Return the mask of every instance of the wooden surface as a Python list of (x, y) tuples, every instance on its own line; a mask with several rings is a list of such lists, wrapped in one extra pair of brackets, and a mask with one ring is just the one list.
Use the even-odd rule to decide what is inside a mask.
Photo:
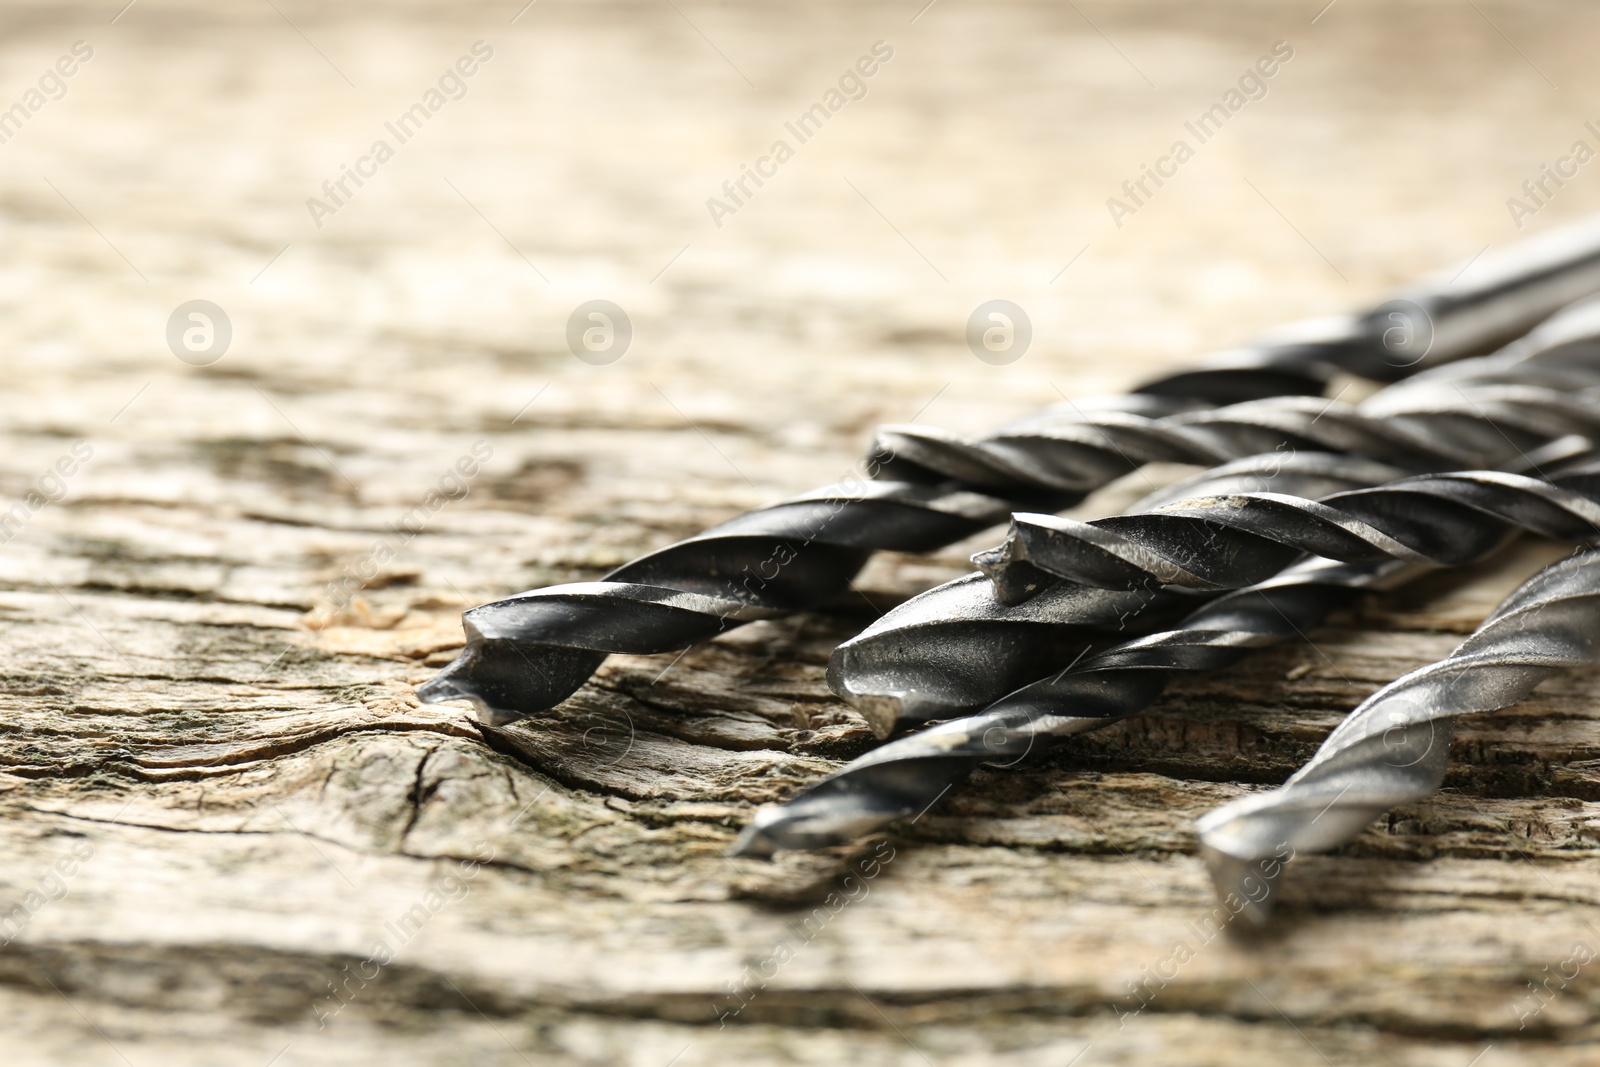
[[(411, 689), (453, 654), (462, 608), (521, 588), (586, 577), (749, 507), (844, 475), (880, 420), (978, 429), (1059, 399), (1103, 392), (1282, 320), (1351, 307), (1408, 278), (1518, 236), (1504, 201), (1581, 137), (1600, 83), (1590, 52), (1600, 14), (1576, 4), (1238, 5), (1123, 4), (635, 5), (200, 4), (9, 4), (0, 16), (0, 105), (9, 106), (81, 38), (95, 54), (0, 152), (0, 484), (10, 508), (80, 439), (94, 454), (0, 551), (2, 906), (0, 1051), (13, 1064), (1005, 1064), (1581, 1065), (1596, 1060), (1596, 963), (1526, 1019), (1529, 991), (1583, 946), (1600, 953), (1600, 676), (1555, 681), (1524, 706), (1461, 727), (1449, 787), (1435, 802), (1397, 812), (1344, 852), (1296, 864), (1269, 935), (1213, 940), (1135, 1017), (1127, 987), (1167, 957), (1211, 903), (1189, 828), (1204, 809), (1287, 775), (1344, 713), (1379, 684), (1443, 653), (1553, 548), (1531, 549), (1468, 578), (1440, 579), (1225, 675), (1179, 687), (1153, 710), (1044, 764), (989, 771), (914, 826), (857, 848), (760, 864), (719, 855), (749, 814), (868, 747), (870, 735), (821, 680), (828, 652), (885, 604), (963, 570), (965, 551), (875, 561), (840, 611), (751, 626), (682, 657), (619, 658), (551, 717), (487, 740), (464, 709), (417, 706)], [(1296, 50), (1268, 87), (1120, 229), (1104, 204), (1280, 39)], [(304, 203), (481, 39), (494, 58), (320, 230)], [(881, 39), (895, 52), (854, 100), (719, 229), (704, 204)], [(478, 441), (494, 449), (464, 498), (441, 504), (349, 603), (329, 593)], [(1017, 364), (981, 364), (961, 342), (970, 309), (997, 295), (1027, 308), (1037, 340)], [(627, 308), (637, 335), (620, 363), (592, 367), (565, 349), (567, 314), (595, 297)], [(235, 335), (220, 363), (189, 367), (166, 349), (167, 316), (191, 298), (222, 305)], [(1527, 233), (1600, 207), (1586, 171), (1527, 223)], [(776, 954), (792, 955), (737, 1015), (727, 988)], [(824, 903), (853, 868), (892, 855), (836, 914)]]

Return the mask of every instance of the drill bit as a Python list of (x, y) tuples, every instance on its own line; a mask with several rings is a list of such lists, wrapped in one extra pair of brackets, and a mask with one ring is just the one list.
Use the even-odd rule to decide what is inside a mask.
[[(1187, 424), (1203, 419), (1217, 449), (1262, 445), (1276, 435), (1289, 441), (1382, 454), (1413, 469), (1525, 468), (1553, 434), (1589, 436), (1600, 432), (1600, 407), (1585, 397), (1600, 381), (1600, 300), (1568, 309), (1502, 353), (1437, 369), (1382, 391), (1357, 407), (1319, 401), (1322, 412), (1309, 411), (1298, 397), (1256, 402), (1182, 419)], [(1062, 648), (1081, 644), (1081, 621), (1096, 599), (1021, 562), (1015, 569), (1022, 595), (1010, 595), (974, 574), (937, 587), (896, 608), (837, 649), (827, 670), (830, 688), (859, 709), (881, 737), (906, 724), (971, 713), (1059, 665)], [(1122, 584), (1138, 588), (1152, 611), (1168, 604), (1156, 575), (1146, 573)], [(1101, 540), (1113, 537), (1101, 525), (1138, 519), (1116, 519), (1090, 524), (1041, 518)], [(1284, 492), (1305, 498), (1326, 495), (1315, 487), (1290, 487), (1260, 483), (1243, 490)], [(1135, 513), (1178, 500), (1172, 493), (1135, 504)], [(1178, 486), (1194, 496), (1227, 494), (1221, 487)], [(1269, 561), (1251, 576), (1262, 579), (1275, 570)], [(1187, 440), (1197, 431), (1186, 424), (1176, 431)], [(1280, 546), (1278, 555), (1285, 563), (1295, 549)], [(1202, 550), (1213, 534), (1201, 525)], [(981, 561), (1009, 562), (1004, 552)], [(1229, 413), (1242, 408), (1251, 414), (1236, 418)], [(1160, 622), (1160, 614), (1141, 621)]]
[[(1014, 606), (1001, 603), (983, 574), (970, 574), (927, 591), (899, 606), (836, 650), (829, 663), (828, 680), (834, 691), (851, 702), (881, 738), (907, 724), (962, 715), (986, 705), (1023, 682), (1047, 674), (1098, 637), (1154, 627), (1193, 609), (1193, 594), (1149, 589), (1109, 590), (1056, 581), (1038, 595)], [(1395, 480), (1404, 473), (1390, 466), (1348, 456), (1296, 452), (1259, 455), (1223, 465), (1171, 486), (1134, 504), (1134, 512), (1191, 497), (1269, 490), (1312, 498)]]
[[(964, 472), (955, 474), (917, 458), (900, 457), (890, 433), (866, 464), (872, 483), (828, 487), (751, 513), (633, 561), (597, 581), (546, 587), (471, 609), (462, 616), (467, 645), (457, 659), (417, 691), (424, 702), (465, 701), (493, 723), (506, 723), (553, 706), (572, 694), (611, 653), (651, 654), (681, 649), (741, 624), (823, 605), (843, 592), (874, 550), (925, 552), (954, 543), (1022, 508), (1061, 509), (1157, 455), (1132, 453), (1104, 434), (1097, 447), (1084, 447), (1070, 427), (1095, 421), (1089, 409), (1110, 424), (1173, 414), (1205, 402), (1249, 400), (1270, 392), (1318, 393), (1337, 369), (1389, 379), (1406, 377), (1426, 359), (1434, 364), (1490, 348), (1600, 285), (1600, 223), (1590, 223), (1480, 258), (1462, 278), (1437, 278), (1364, 314), (1311, 330), (1271, 338), (1099, 405), (1073, 405), (1072, 417), (1053, 414), (1048, 435), (1032, 420), (1021, 435), (999, 434), (976, 443)], [(1020, 444), (1027, 439), (1043, 459), (1018, 466)]]
[(759, 810), (729, 854), (766, 857), (779, 850), (820, 848), (840, 844), (927, 809), (987, 761), (1004, 761), (1006, 765), (1042, 753), (1071, 736), (1109, 726), (1146, 709), (1178, 674), (1219, 670), (1237, 662), (1254, 650), (1298, 638), (1367, 591), (1390, 589), (1433, 568), (1402, 560), (1357, 565), (1316, 558), (1296, 565), (1265, 582), (1222, 596), (1195, 610), (1173, 628), (1074, 659), (1065, 669), (1006, 695), (978, 713), (944, 721), (875, 749), (780, 805)]
[[(1314, 397), (1282, 395), (1254, 404), (1241, 400), (1223, 408), (1170, 412), (1163, 418), (1114, 406), (1095, 410), (1067, 403), (983, 438), (968, 439), (931, 427), (881, 426), (876, 443), (877, 452), (925, 482), (932, 474), (962, 485), (1019, 499), (1050, 490), (1091, 489), (1146, 463), (1161, 461), (1211, 466), (1226, 459), (1271, 450), (1286, 440), (1299, 447), (1390, 456), (1409, 448), (1425, 455), (1459, 460), (1455, 468), (1474, 465), (1476, 458), (1510, 446), (1508, 439), (1482, 420), (1521, 427), (1515, 407), (1496, 407), (1512, 395), (1489, 388), (1531, 384), (1557, 390), (1595, 385), (1594, 347), (1600, 336), (1600, 301), (1588, 300), (1567, 308), (1497, 354), (1438, 366), (1372, 396), (1358, 411)], [(1406, 425), (1425, 396), (1452, 407), (1479, 407), (1464, 414), (1459, 428), (1436, 416), (1424, 425)]]
[(1522, 700), (1553, 674), (1600, 658), (1600, 551), (1590, 550), (1544, 569), (1515, 592), (1449, 657), (1399, 678), (1365, 700), (1331, 733), (1314, 757), (1281, 787), (1234, 801), (1203, 816), (1197, 824), (1203, 851), (1219, 895), (1247, 902), (1244, 913), (1258, 923), (1266, 920), (1285, 861), (1298, 853), (1327, 851), (1356, 837), (1369, 822), (1393, 806), (1423, 800), (1435, 792), (1443, 781), (1454, 718), (1462, 714), (1497, 710)]
[[(1297, 427), (1293, 421), (1303, 400), (1287, 397), (1166, 420), (1185, 436), (1223, 426), (1222, 437), (1239, 444), (1262, 432), (1400, 461), (1422, 469), (1437, 469), (1441, 461), (1471, 460), (1470, 465), (1502, 466), (1543, 440), (1571, 434), (1592, 435), (1600, 424), (1600, 299), (1573, 306), (1501, 353), (1426, 373), (1333, 415), (1334, 430), (1317, 436), (1316, 423), (1337, 407), (1331, 403), (1313, 421)], [(1030, 512), (1015, 515), (1005, 544), (972, 557), (1006, 603), (1020, 603), (1059, 577), (1090, 585), (1167, 584), (1205, 589), (1212, 581), (1182, 568), (1197, 533), (1209, 543), (1215, 531), (1202, 525), (1207, 518), (1227, 525), (1233, 516), (1177, 515), (1170, 506), (1159, 516), (1113, 517), (1087, 523)], [(1213, 588), (1236, 588), (1272, 572), (1255, 565), (1255, 579), (1228, 581)], [(1257, 416), (1236, 418), (1230, 413), (1243, 407)]]
[(1580, 537), (1590, 509), (1587, 475), (1564, 475), (1550, 482), (1505, 472), (1465, 471), (1412, 477), (1375, 488), (1350, 490), (1316, 501), (1268, 492), (1195, 498), (1136, 514), (1082, 522), (1043, 515), (1017, 515), (1005, 545), (975, 556), (1005, 602), (1018, 604), (1055, 577), (1098, 588), (1123, 589), (1158, 585), (1209, 591), (1239, 588), (1265, 579), (1304, 553), (1351, 562), (1372, 562), (1393, 557), (1456, 567), (1479, 556), (1485, 543), (1511, 524), (1566, 539)]

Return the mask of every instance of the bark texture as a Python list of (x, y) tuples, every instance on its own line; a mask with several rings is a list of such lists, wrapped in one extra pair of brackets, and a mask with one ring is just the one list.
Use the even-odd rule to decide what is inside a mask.
[[(675, 658), (618, 658), (547, 720), (489, 731), (462, 709), (417, 706), (411, 690), (454, 654), (462, 608), (522, 588), (584, 578), (750, 507), (845, 475), (877, 422), (913, 419), (972, 431), (1069, 396), (1095, 395), (1282, 320), (1349, 307), (1426, 270), (1519, 236), (1502, 199), (1578, 136), (1600, 78), (1585, 49), (1600, 24), (1590, 8), (1340, 4), (1327, 11), (1254, 5), (753, 7), (288, 3), (233, 9), (150, 0), (133, 6), (13, 3), (0, 18), (0, 107), (24, 96), (78, 39), (95, 51), (0, 149), (1, 488), (26, 518), (0, 550), (0, 937), (0, 1050), (14, 1064), (1005, 1064), (1589, 1064), (1600, 1032), (1600, 963), (1573, 968), (1575, 945), (1600, 955), (1600, 674), (1560, 679), (1524, 705), (1459, 727), (1448, 788), (1435, 802), (1396, 812), (1343, 852), (1297, 863), (1269, 933), (1198, 938), (1212, 902), (1190, 829), (1201, 811), (1286, 776), (1364, 695), (1445, 651), (1559, 546), (1528, 545), (1471, 574), (1434, 578), (1229, 673), (1176, 687), (1156, 708), (1046, 761), (987, 771), (913, 825), (848, 849), (763, 863), (720, 856), (750, 814), (870, 746), (868, 729), (822, 682), (829, 650), (889, 603), (965, 569), (965, 551), (876, 560), (836, 610), (750, 626)], [(1281, 39), (1295, 56), (1118, 227), (1104, 204)], [(895, 53), (736, 213), (713, 221), (706, 206), (880, 39)], [(306, 207), (481, 39), (494, 55), (328, 217)], [(981, 364), (962, 342), (970, 309), (999, 294), (1030, 310), (1036, 341), (1017, 364)], [(627, 308), (637, 334), (621, 362), (593, 367), (567, 352), (566, 316), (597, 296)], [(174, 359), (163, 334), (174, 307), (193, 298), (217, 302), (234, 325), (228, 354), (204, 368)], [(1530, 231), (1596, 205), (1577, 181), (1524, 222)], [(1104, 512), (1176, 472), (1152, 470), (1085, 507)], [(46, 475), (81, 440), (93, 453), (67, 476)], [(460, 500), (452, 469), (491, 448)]]

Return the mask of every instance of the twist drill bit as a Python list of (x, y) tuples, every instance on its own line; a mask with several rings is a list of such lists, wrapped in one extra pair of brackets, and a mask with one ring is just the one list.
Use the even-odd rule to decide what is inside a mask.
[[(1356, 408), (1329, 403), (1313, 416), (1303, 398), (1281, 398), (1164, 420), (1146, 432), (1192, 442), (1204, 438), (1218, 453), (1230, 447), (1263, 446), (1275, 435), (1291, 444), (1375, 455), (1422, 469), (1456, 466), (1502, 466), (1556, 436), (1593, 434), (1600, 414), (1600, 300), (1589, 300), (1567, 309), (1499, 354), (1440, 368), (1381, 392)], [(1095, 585), (1091, 570), (1080, 574), (1070, 558), (1075, 554), (1091, 559), (1099, 552), (1121, 550), (1113, 542), (1120, 519), (1083, 523), (1024, 513), (1016, 516), (1006, 544), (973, 559), (995, 582), (1001, 599), (1014, 604), (1035, 593), (1052, 575)], [(1143, 561), (1160, 569), (1161, 564), (1146, 554)], [(1174, 584), (1198, 584), (1175, 576)]]
[(1378, 562), (1387, 557), (1456, 567), (1477, 558), (1510, 525), (1565, 539), (1579, 539), (1593, 517), (1587, 474), (1566, 474), (1550, 482), (1504, 472), (1468, 471), (1412, 477), (1379, 487), (1341, 492), (1318, 502), (1271, 492), (1183, 500), (1135, 515), (1116, 516), (1087, 523), (1041, 515), (1017, 515), (1005, 546), (976, 556), (1005, 601), (1016, 602), (1034, 594), (1041, 573), (1100, 588), (1125, 589), (1156, 584), (1205, 591), (1239, 588), (1265, 579), (1304, 553), (1351, 562)]
[[(1600, 433), (1600, 408), (1591, 397), (1600, 381), (1600, 300), (1564, 312), (1504, 353), (1438, 369), (1384, 390), (1356, 408), (1320, 401), (1322, 412), (1311, 412), (1298, 397), (1240, 405), (1203, 415), (1216, 448), (1259, 446), (1275, 434), (1293, 448), (1302, 443), (1382, 454), (1411, 468), (1523, 467), (1543, 446), (1534, 442), (1559, 434), (1585, 436)], [(1081, 620), (1095, 598), (1040, 572), (1028, 563), (1018, 563), (1014, 586), (992, 586), (976, 574), (942, 585), (898, 607), (837, 649), (827, 671), (831, 689), (858, 708), (882, 737), (901, 725), (971, 713), (1060, 664), (1062, 648), (1082, 644)], [(1038, 518), (1085, 535), (1090, 544), (1112, 538), (1103, 523), (1151, 521), (1128, 518), (1093, 524)], [(1139, 588), (1152, 613), (1167, 603), (1155, 590), (1158, 575), (1146, 574), (1122, 584)], [(1311, 497), (1324, 495), (1312, 488), (1289, 488), (1262, 483), (1244, 488)], [(978, 557), (990, 570), (1005, 569), (1009, 552)], [(1170, 494), (1135, 505), (1134, 513), (1177, 499)], [(1191, 437), (1196, 416), (1184, 416), (1178, 433)], [(1211, 531), (1200, 524), (1200, 548), (1209, 546)], [(1262, 579), (1273, 570), (1268, 562), (1252, 576)], [(1147, 614), (1142, 622), (1160, 622), (1160, 614)], [(1518, 384), (1519, 374), (1541, 385)], [(1188, 486), (1195, 497), (1208, 492)], [(1285, 546), (1278, 558), (1295, 554)]]
[[(1051, 460), (1017, 467), (1018, 444), (1003, 432), (977, 449), (964, 474), (895, 454), (893, 434), (868, 460), (872, 484), (828, 487), (745, 515), (625, 565), (600, 580), (534, 590), (470, 610), (462, 616), (467, 645), (457, 659), (417, 691), (424, 702), (466, 700), (493, 722), (504, 723), (553, 706), (577, 690), (611, 652), (650, 654), (681, 649), (747, 622), (820, 606), (842, 593), (874, 550), (925, 552), (954, 543), (1024, 507), (1065, 509), (1098, 487), (1156, 456), (1130, 455), (1121, 447), (1084, 449), (1069, 430), (1035, 435), (1034, 447)], [(1363, 315), (1272, 338), (1096, 406), (1101, 415), (1154, 418), (1208, 402), (1249, 400), (1271, 392), (1318, 393), (1336, 369), (1388, 379), (1408, 376), (1425, 358), (1436, 363), (1493, 347), (1600, 285), (1600, 224), (1593, 223), (1523, 244), (1472, 264), (1469, 280), (1438, 278)], [(1052, 416), (1064, 427), (1091, 420), (1078, 407), (1071, 418)]]
[[(1389, 456), (1408, 447), (1425, 454), (1462, 460), (1456, 467), (1473, 465), (1473, 458), (1510, 444), (1482, 419), (1521, 426), (1514, 411), (1478, 410), (1459, 429), (1436, 417), (1424, 426), (1403, 426), (1421, 397), (1448, 398), (1446, 402), (1494, 405), (1494, 397), (1450, 397), (1449, 391), (1524, 384), (1560, 389), (1595, 385), (1594, 347), (1600, 340), (1600, 301), (1589, 300), (1569, 307), (1496, 355), (1434, 367), (1369, 399), (1358, 412), (1311, 397), (1277, 396), (1257, 405), (1242, 400), (1221, 409), (1170, 413), (1164, 418), (1112, 407), (1092, 412), (1070, 402), (982, 438), (968, 439), (933, 428), (890, 426), (880, 428), (875, 448), (916, 479), (936, 475), (968, 487), (1020, 498), (1048, 490), (1091, 489), (1146, 463), (1161, 461), (1212, 465), (1228, 458), (1271, 450), (1284, 440), (1305, 447)], [(1455, 443), (1454, 433), (1463, 431), (1467, 439)], [(1403, 424), (1390, 428), (1385, 420), (1395, 418)]]
[(1553, 674), (1600, 658), (1600, 552), (1589, 550), (1543, 570), (1514, 593), (1447, 658), (1401, 677), (1362, 702), (1328, 737), (1315, 756), (1280, 788), (1234, 801), (1205, 815), (1197, 822), (1203, 851), (1219, 894), (1234, 893), (1249, 903), (1244, 913), (1257, 923), (1266, 920), (1284, 860), (1298, 853), (1327, 851), (1354, 838), (1377, 816), (1395, 805), (1419, 801), (1433, 794), (1443, 781), (1454, 717), (1467, 713), (1498, 710), (1521, 700)]
[(1365, 591), (1388, 589), (1432, 569), (1409, 561), (1357, 565), (1316, 558), (1298, 564), (1267, 581), (1208, 602), (1173, 627), (1072, 661), (1064, 670), (1011, 693), (976, 714), (942, 722), (879, 747), (778, 806), (760, 810), (729, 851), (731, 855), (768, 856), (779, 850), (820, 848), (842, 843), (927, 809), (987, 761), (1004, 761), (1007, 765), (1060, 744), (1065, 738), (1109, 726), (1148, 708), (1178, 674), (1224, 669), (1257, 649), (1299, 638)]
[[(836, 650), (828, 670), (829, 685), (858, 709), (881, 738), (905, 724), (962, 715), (983, 707), (1022, 683), (1052, 672), (1098, 636), (1147, 629), (1179, 616), (1193, 607), (1193, 595), (1148, 589), (1108, 590), (1057, 581), (1036, 596), (1014, 606), (1001, 603), (983, 574), (971, 574), (942, 585), (903, 603)], [(1191, 497), (1268, 490), (1312, 498), (1393, 481), (1404, 473), (1393, 467), (1349, 456), (1297, 452), (1250, 457), (1207, 471), (1143, 499), (1132, 507), (1135, 512)]]

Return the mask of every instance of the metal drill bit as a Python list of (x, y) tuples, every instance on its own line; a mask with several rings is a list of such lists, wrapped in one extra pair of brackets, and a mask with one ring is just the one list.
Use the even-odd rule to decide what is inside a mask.
[[(944, 584), (903, 603), (836, 650), (830, 661), (827, 680), (834, 691), (851, 702), (881, 738), (904, 725), (970, 713), (1024, 683), (1056, 670), (1091, 641), (1108, 635), (1137, 633), (1179, 617), (1193, 609), (1195, 597), (1187, 593), (1146, 589), (1108, 590), (1057, 581), (1040, 594), (1014, 606), (1002, 603), (983, 574), (971, 574)], [(1134, 511), (1192, 497), (1268, 490), (1314, 498), (1349, 489), (1394, 481), (1404, 473), (1393, 467), (1349, 456), (1299, 452), (1259, 455), (1230, 463), (1177, 483), (1134, 504)]]
[[(1542, 435), (1600, 435), (1600, 405), (1587, 395), (1600, 379), (1600, 301), (1563, 313), (1503, 354), (1440, 369), (1382, 391), (1357, 408), (1324, 404), (1328, 415), (1304, 418), (1299, 434), (1282, 418), (1259, 418), (1276, 405), (1300, 405), (1299, 398), (1242, 405), (1259, 414), (1251, 423), (1242, 419), (1222, 436), (1240, 446), (1261, 441), (1254, 424), (1271, 421), (1277, 432), (1295, 441), (1323, 433), (1330, 418), (1341, 427), (1319, 443), (1378, 451), (1383, 440), (1395, 449), (1391, 457), (1413, 468), (1432, 466), (1526, 468), (1541, 454), (1534, 442)], [(1061, 648), (1081, 645), (1083, 618), (1102, 626), (1094, 597), (1022, 563), (1015, 567), (1016, 587), (992, 587), (976, 574), (942, 585), (890, 611), (862, 633), (840, 645), (829, 663), (828, 682), (835, 692), (858, 708), (881, 737), (906, 724), (969, 714), (1058, 666)], [(1298, 553), (1294, 545), (1272, 545), (1238, 532), (1229, 542), (1255, 567), (1249, 578), (1264, 579)], [(1148, 524), (1172, 520), (1163, 516), (1101, 520), (1092, 524), (1036, 517), (1084, 537), (1092, 554), (1096, 542), (1126, 548), (1107, 527), (1133, 522), (1133, 537), (1145, 537)], [(1165, 621), (1156, 609), (1171, 605), (1156, 591), (1169, 575), (1163, 570), (1138, 572), (1125, 568), (1115, 581), (1076, 582), (1137, 589), (1149, 606), (1140, 620), (1147, 624)], [(1199, 521), (1185, 520), (1195, 551), (1206, 552), (1222, 534)], [(1264, 482), (1242, 488), (1316, 498), (1324, 494), (1312, 486), (1288, 487)], [(1002, 574), (1012, 559), (1005, 552), (979, 558)], [(1179, 486), (1197, 497), (1230, 495), (1221, 487)], [(1176, 501), (1175, 493), (1135, 504), (1135, 513)], [(1229, 408), (1210, 415), (1213, 427), (1224, 424)], [(1547, 385), (1516, 385), (1518, 372)], [(1369, 426), (1373, 433), (1357, 443), (1351, 436)], [(1139, 616), (1118, 606), (1119, 621)]]
[[(1209, 602), (1166, 631), (1139, 638), (1092, 655), (1061, 656), (1065, 669), (1013, 692), (978, 713), (942, 722), (875, 749), (780, 805), (760, 810), (729, 852), (734, 855), (767, 856), (779, 850), (818, 848), (839, 844), (926, 810), (986, 761), (1010, 763), (1040, 754), (1071, 736), (1109, 726), (1146, 709), (1178, 674), (1225, 669), (1257, 649), (1302, 637), (1365, 591), (1391, 588), (1433, 568), (1410, 562), (1353, 564), (1317, 559), (1301, 563), (1265, 582)], [(1068, 585), (1086, 597), (1096, 591)]]
[(1379, 690), (1355, 709), (1326, 740), (1315, 756), (1280, 788), (1239, 799), (1205, 815), (1198, 823), (1203, 852), (1220, 896), (1236, 895), (1253, 921), (1264, 921), (1274, 900), (1273, 889), (1286, 860), (1299, 853), (1327, 851), (1356, 837), (1372, 820), (1393, 806), (1425, 799), (1439, 788), (1446, 768), (1452, 723), (1457, 715), (1501, 709), (1519, 701), (1549, 677), (1565, 669), (1594, 662), (1600, 655), (1600, 552), (1590, 550), (1543, 570), (1514, 593), (1447, 658), (1408, 674)]
[[(816, 607), (841, 594), (874, 550), (927, 551), (954, 543), (1022, 508), (1067, 508), (1095, 488), (1159, 455), (1132, 454), (1112, 440), (1112, 448), (1085, 449), (1072, 439), (1071, 422), (1093, 422), (1080, 404), (1053, 436), (1027, 432), (1048, 461), (1014, 470), (1018, 444), (1003, 432), (974, 452), (966, 473), (953, 473), (893, 451), (875, 451), (868, 464), (874, 483), (829, 487), (750, 513), (625, 565), (599, 581), (536, 589), (470, 610), (462, 617), (468, 645), (456, 660), (417, 691), (424, 702), (466, 700), (494, 723), (508, 722), (555, 705), (575, 691), (612, 652), (650, 654), (681, 649), (749, 621)], [(1253, 399), (1268, 392), (1317, 393), (1336, 368), (1383, 378), (1405, 377), (1425, 360), (1436, 363), (1486, 349), (1526, 329), (1570, 301), (1600, 288), (1600, 222), (1544, 236), (1475, 262), (1464, 278), (1436, 279), (1363, 315), (1312, 332), (1275, 337), (1151, 384), (1132, 394), (1093, 407), (1109, 421), (1170, 414), (1207, 402)]]
[[(1458, 460), (1453, 467), (1470, 466), (1513, 443), (1502, 427), (1546, 438), (1537, 410), (1529, 427), (1514, 402), (1516, 385), (1569, 390), (1595, 386), (1600, 342), (1600, 300), (1573, 305), (1496, 354), (1435, 367), (1378, 393), (1358, 408), (1313, 397), (1278, 396), (1254, 405), (1245, 400), (1222, 408), (1172, 413), (1163, 418), (1117, 409), (1089, 410), (1069, 402), (983, 438), (968, 439), (935, 428), (902, 426), (880, 427), (876, 449), (925, 481), (930, 472), (963, 486), (1018, 498), (1047, 491), (1092, 488), (1143, 464), (1160, 461), (1213, 465), (1229, 458), (1272, 450), (1287, 441), (1298, 447), (1396, 457), (1409, 449), (1421, 456)], [(1441, 416), (1449, 410), (1463, 416), (1456, 425)], [(1536, 407), (1549, 401), (1545, 394), (1528, 400)], [(1413, 416), (1433, 416), (1420, 424)]]
[[(1147, 435), (1188, 442), (1204, 439), (1216, 451), (1268, 443), (1275, 435), (1292, 443), (1378, 456), (1422, 469), (1450, 466), (1502, 466), (1557, 435), (1593, 435), (1600, 421), (1600, 300), (1589, 300), (1567, 309), (1501, 353), (1437, 369), (1385, 390), (1354, 409), (1329, 402), (1313, 418), (1304, 398), (1280, 398), (1162, 420), (1146, 428)], [(1094, 571), (1107, 565), (1097, 557), (1130, 549), (1116, 538), (1125, 521), (1113, 518), (1090, 524), (1025, 513), (1015, 516), (1007, 544), (973, 558), (995, 582), (1002, 599), (1014, 604), (1031, 595), (1051, 576), (1097, 585)], [(1204, 581), (1151, 574), (1151, 580), (1202, 587)], [(1141, 562), (1160, 571), (1164, 563), (1146, 551)], [(1131, 519), (1135, 532), (1147, 525)]]
[(1208, 591), (1239, 588), (1265, 579), (1304, 553), (1351, 562), (1375, 562), (1387, 557), (1456, 566), (1477, 557), (1509, 524), (1564, 539), (1577, 539), (1594, 516), (1587, 475), (1565, 475), (1550, 482), (1503, 472), (1469, 471), (1413, 477), (1375, 488), (1351, 490), (1316, 501), (1268, 492), (1190, 499), (1134, 515), (1115, 516), (1086, 523), (1044, 515), (1016, 515), (1006, 545), (974, 557), (995, 583), (997, 596), (1011, 604), (1025, 599), (1053, 577), (1100, 588), (1123, 589), (1160, 585)]

